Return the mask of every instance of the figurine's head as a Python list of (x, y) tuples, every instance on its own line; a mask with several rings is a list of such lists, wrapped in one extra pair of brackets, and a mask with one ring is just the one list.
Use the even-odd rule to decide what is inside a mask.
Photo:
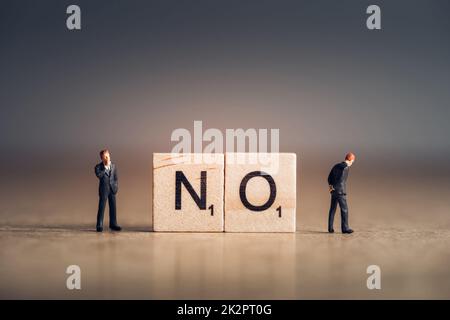
[(351, 166), (355, 160), (356, 158), (354, 154), (350, 152), (351, 153), (347, 153), (345, 157), (345, 161), (349, 167), (350, 166)]
[(100, 151), (100, 157), (104, 164), (108, 164), (110, 161), (110, 153), (108, 149), (104, 149)]

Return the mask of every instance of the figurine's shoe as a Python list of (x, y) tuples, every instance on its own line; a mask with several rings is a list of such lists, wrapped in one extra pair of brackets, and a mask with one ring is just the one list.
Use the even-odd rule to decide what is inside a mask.
[(113, 231), (121, 231), (122, 229), (120, 226), (116, 225), (114, 226), (110, 226), (110, 229)]
[(96, 227), (96, 231), (98, 232), (102, 232), (103, 230), (103, 228), (101, 227)]
[(354, 232), (352, 229), (347, 229), (349, 230), (343, 230), (342, 233), (346, 234), (350, 234)]
[(330, 233), (334, 233), (334, 229), (329, 229), (328, 232)]

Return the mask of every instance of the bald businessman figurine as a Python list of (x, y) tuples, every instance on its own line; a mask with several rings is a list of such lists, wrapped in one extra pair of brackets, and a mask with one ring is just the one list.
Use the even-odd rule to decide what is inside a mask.
[(344, 161), (335, 165), (331, 170), (328, 177), (329, 192), (331, 193), (331, 202), (329, 211), (328, 230), (329, 233), (334, 233), (334, 227), (333, 229), (334, 219), (335, 213), (337, 208), (337, 204), (339, 204), (341, 213), (341, 229), (342, 233), (348, 234), (353, 233), (353, 230), (349, 228), (348, 219), (348, 209), (346, 197), (346, 183), (350, 166), (352, 165), (355, 160), (355, 155), (352, 153), (348, 153), (345, 157)]
[(109, 228), (113, 231), (120, 231), (121, 227), (117, 224), (116, 211), (116, 194), (118, 190), (118, 181), (117, 170), (115, 164), (111, 162), (110, 154), (109, 150), (105, 149), (100, 151), (101, 162), (95, 166), (95, 173), (99, 181), (99, 199), (96, 228), (97, 232), (103, 232), (103, 220), (105, 207), (107, 200), (109, 203)]

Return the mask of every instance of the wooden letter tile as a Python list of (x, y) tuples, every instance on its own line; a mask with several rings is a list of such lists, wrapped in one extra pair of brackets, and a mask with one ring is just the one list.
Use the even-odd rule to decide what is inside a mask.
[(222, 232), (224, 225), (223, 203), (224, 183), (224, 154), (196, 154), (154, 153), (153, 158), (153, 231), (206, 232)]
[(296, 232), (296, 154), (290, 153), (227, 153), (225, 157), (225, 232)]

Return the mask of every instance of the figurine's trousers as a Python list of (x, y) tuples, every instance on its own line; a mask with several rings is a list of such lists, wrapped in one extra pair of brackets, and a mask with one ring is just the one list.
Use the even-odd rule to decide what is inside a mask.
[(109, 192), (105, 192), (100, 194), (99, 196), (99, 200), (97, 218), (97, 228), (102, 228), (103, 226), (104, 212), (107, 200), (109, 204), (109, 226), (115, 226), (117, 225), (116, 214), (116, 200), (115, 193), (114, 195), (111, 191)]
[(328, 230), (332, 230), (333, 228), (335, 212), (336, 212), (337, 207), (338, 203), (340, 208), (341, 214), (341, 231), (345, 231), (349, 229), (348, 218), (348, 208), (347, 204), (346, 195), (340, 194), (336, 194), (332, 193), (331, 198), (330, 208), (329, 211)]

